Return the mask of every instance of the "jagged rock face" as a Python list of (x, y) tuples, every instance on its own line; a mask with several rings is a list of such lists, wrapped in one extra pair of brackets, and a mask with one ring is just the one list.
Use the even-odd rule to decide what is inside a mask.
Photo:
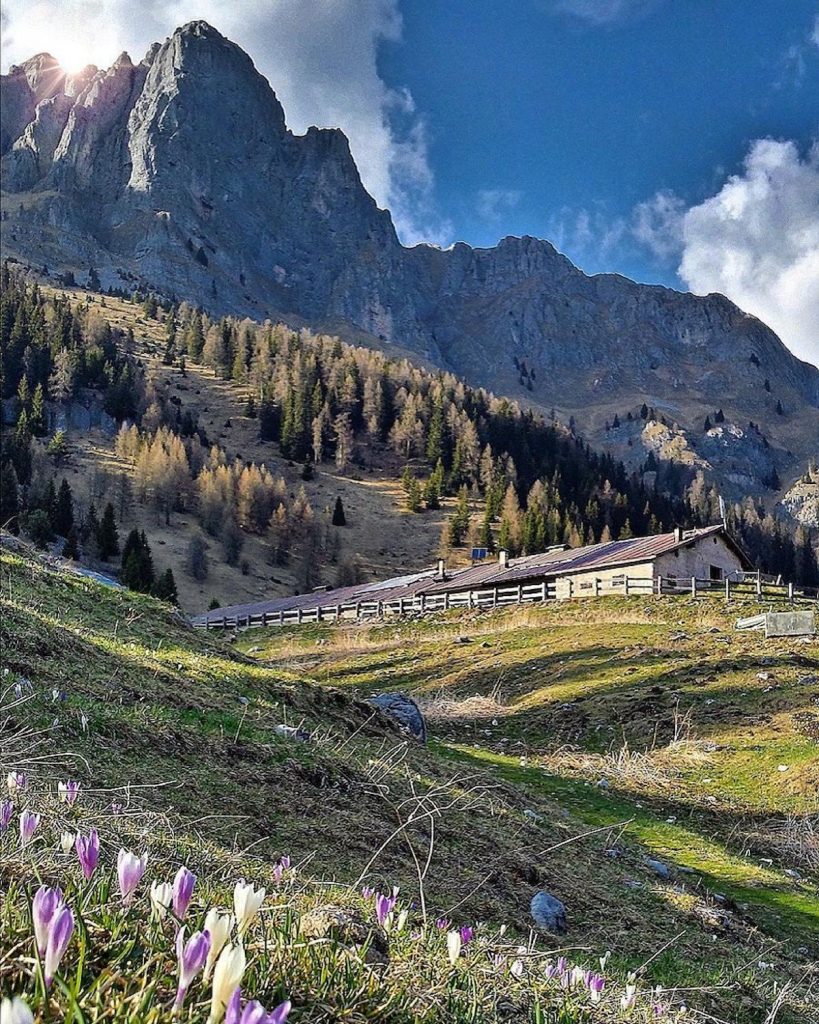
[[(152, 48), (137, 66), (124, 54), (108, 70), (89, 69), (68, 79), (48, 54), (30, 59), (1, 80), (4, 197), (3, 252), (52, 270), (72, 269), (81, 281), (92, 264), (106, 285), (122, 285), (122, 277), (225, 312), (286, 319), (408, 350), (499, 392), (520, 396), (537, 407), (572, 414), (591, 439), (605, 443), (604, 420), (646, 401), (687, 430), (719, 406), (744, 429), (750, 419), (771, 428), (772, 457), (785, 470), (807, 456), (810, 439), (819, 436), (819, 371), (795, 359), (769, 329), (721, 296), (697, 297), (611, 275), (586, 276), (545, 241), (528, 237), (503, 239), (495, 248), (400, 246), (390, 218), (364, 190), (343, 133), (312, 128), (303, 136), (293, 136), (274, 92), (243, 51), (203, 22), (192, 22)], [(639, 444), (625, 457), (643, 455)]]

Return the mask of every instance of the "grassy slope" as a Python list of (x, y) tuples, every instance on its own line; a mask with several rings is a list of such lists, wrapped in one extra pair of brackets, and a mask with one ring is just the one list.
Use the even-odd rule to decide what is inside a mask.
[[(815, 958), (819, 953), (819, 889), (804, 859), (779, 838), (789, 822), (814, 821), (819, 808), (819, 659), (816, 645), (797, 640), (765, 641), (761, 635), (733, 632), (733, 622), (750, 608), (680, 598), (663, 602), (620, 599), (389, 624), (369, 628), (249, 631), (240, 638), (239, 647), (261, 658), (285, 659), (291, 668), (362, 695), (382, 688), (412, 692), (432, 718), (435, 750), (461, 764), (482, 765), (529, 792), (554, 799), (590, 827), (627, 821), (623, 836), (681, 871), (676, 875), (688, 891), (694, 882), (770, 937), (801, 936)], [(679, 955), (669, 951), (669, 980), (679, 968)], [(680, 907), (688, 904), (689, 892), (673, 897)]]
[[(596, 954), (609, 947), (621, 968), (639, 966), (681, 933), (646, 969), (647, 979), (682, 986), (739, 985), (745, 1003), (740, 1020), (762, 1021), (774, 980), (794, 970), (805, 993), (804, 963), (816, 954), (816, 888), (740, 856), (676, 797), (675, 809), (686, 825), (664, 825), (665, 812), (622, 788), (604, 793), (537, 764), (536, 750), (548, 751), (552, 715), (515, 711), (515, 701), (480, 724), (496, 734), (477, 742), (475, 721), (454, 715), (433, 725), (437, 738), (426, 751), (406, 747), (400, 735), (340, 689), (412, 688), (472, 694), (514, 674), (523, 701), (545, 683), (539, 658), (552, 674), (567, 652), (543, 648), (557, 643), (559, 617), (578, 616), (584, 625), (565, 636), (619, 635), (618, 618), (633, 618), (634, 629), (670, 630), (658, 605), (650, 617), (640, 602), (593, 612), (591, 606), (482, 616), (472, 621), (439, 620), (359, 630), (244, 635), (242, 644), (274, 659), (262, 665), (180, 625), (169, 609), (149, 599), (107, 590), (86, 580), (55, 572), (37, 559), (3, 552), (2, 639), (6, 667), (33, 680), (36, 695), (26, 706), (27, 720), (45, 727), (60, 720), (49, 746), (87, 756), (92, 769), (79, 771), (86, 787), (132, 785), (133, 806), (180, 812), (194, 822), (190, 829), (227, 849), (251, 848), (264, 858), (289, 852), (320, 876), (354, 881), (412, 807), (412, 789), (440, 805), (425, 895), (434, 911), (528, 927), (528, 901), (542, 885), (566, 901), (571, 922), (567, 943)], [(402, 832), (373, 864), (368, 880), (418, 893), (412, 851), (423, 860), (431, 837), (428, 819)], [(664, 883), (645, 866), (647, 851), (673, 858), (676, 843), (703, 872)], [(272, 727), (284, 721), (314, 729), (316, 739), (303, 745), (279, 738)], [(726, 1013), (737, 997), (733, 992), (693, 995), (693, 1000)], [(710, 887), (734, 899), (722, 921)], [(504, 755), (501, 740), (508, 725), (510, 742), (526, 744)], [(755, 969), (758, 958), (776, 962), (776, 975)], [(612, 700), (624, 701), (628, 691), (609, 685)], [(51, 687), (65, 690), (65, 703), (52, 703)], [(453, 638), (466, 630), (474, 642), (454, 645)], [(791, 739), (806, 764), (811, 750)], [(718, 959), (713, 955), (716, 942), (728, 944)], [(603, 830), (554, 848), (590, 830)]]
[[(258, 422), (243, 415), (248, 389), (219, 378), (208, 367), (188, 363), (186, 376), (161, 362), (165, 347), (163, 323), (142, 317), (142, 308), (128, 301), (106, 296), (104, 309), (99, 308), (100, 296), (75, 289), (64, 291), (77, 305), (89, 298), (112, 325), (135, 333), (134, 353), (183, 411), (194, 412), (212, 444), (217, 442), (233, 457), (265, 464), (274, 474), (283, 476), (292, 495), (303, 485), (317, 516), (329, 522), (337, 494), (343, 499), (348, 526), (336, 531), (341, 546), (338, 561), (358, 552), (368, 576), (379, 578), (395, 574), (409, 567), (422, 567), (433, 562), (446, 512), (407, 513), (399, 481), (405, 463), (383, 444), (366, 448), (366, 469), (353, 467), (341, 475), (330, 461), (320, 465), (313, 481), (302, 482), (300, 469), (279, 456), (278, 446), (258, 440)], [(266, 542), (247, 534), (241, 558), (249, 562), (248, 575), (224, 563), (219, 539), (206, 538), (211, 548), (209, 577), (200, 584), (184, 571), (187, 545), (199, 529), (196, 515), (175, 512), (169, 525), (151, 508), (128, 502), (123, 509), (122, 533), (136, 525), (146, 529), (158, 568), (173, 567), (183, 607), (190, 613), (202, 612), (215, 595), (223, 606), (296, 591), (296, 562), (285, 568), (268, 565)], [(98, 430), (87, 432), (69, 431), (70, 461), (57, 475), (64, 474), (83, 504), (92, 498), (99, 509), (109, 499), (119, 511), (117, 477), (129, 469), (114, 453), (113, 440)], [(335, 583), (338, 562), (324, 566), (323, 581)], [(94, 492), (104, 473), (108, 475), (106, 494)]]

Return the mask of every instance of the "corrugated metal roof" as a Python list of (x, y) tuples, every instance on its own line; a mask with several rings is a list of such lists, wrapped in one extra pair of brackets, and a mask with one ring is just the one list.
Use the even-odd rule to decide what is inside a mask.
[(220, 608), (194, 618), (194, 623), (219, 622), (223, 618), (243, 618), (300, 608), (307, 609), (368, 600), (394, 601), (421, 593), (433, 594), (515, 584), (528, 579), (536, 580), (596, 569), (608, 569), (643, 562), (691, 544), (705, 537), (725, 533), (722, 524), (684, 532), (681, 540), (676, 532), (597, 544), (575, 549), (555, 550), (509, 560), (505, 568), (496, 560), (481, 562), (463, 569), (448, 572), (442, 580), (433, 569), (354, 586)]
[(303, 609), (347, 603), (358, 600), (365, 600), (369, 597), (374, 600), (393, 600), (401, 596), (402, 590), (415, 592), (422, 583), (433, 575), (434, 569), (428, 569), (418, 573), (408, 574), (382, 581), (374, 581), (331, 590), (324, 590), (248, 603), (221, 607), (193, 617), (193, 623), (220, 622), (225, 617), (229, 619), (256, 616), (264, 614), (273, 615), (281, 611)]

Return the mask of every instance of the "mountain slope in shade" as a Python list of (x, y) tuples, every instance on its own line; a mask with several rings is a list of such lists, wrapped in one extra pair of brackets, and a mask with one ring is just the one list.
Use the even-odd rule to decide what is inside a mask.
[[(300, 137), (288, 131), (280, 102), (245, 52), (202, 21), (184, 26), (135, 65), (125, 53), (107, 70), (88, 69), (69, 78), (46, 53), (31, 58), (2, 79), (3, 254), (54, 272), (70, 270), (82, 281), (93, 266), (106, 287), (147, 285), (215, 310), (305, 323), (373, 344), (398, 347), (481, 385), (574, 418), (588, 438), (637, 463), (652, 446), (640, 431), (606, 431), (605, 424), (647, 405), (678, 427), (693, 464), (713, 467), (730, 491), (756, 491), (778, 474), (786, 484), (806, 462), (819, 437), (819, 370), (793, 356), (771, 330), (720, 295), (699, 297), (610, 275), (586, 276), (544, 239), (508, 237), (492, 248), (401, 246), (388, 212), (379, 209), (363, 187), (343, 132), (312, 128)], [(727, 424), (716, 438), (705, 430), (705, 417), (723, 409)]]

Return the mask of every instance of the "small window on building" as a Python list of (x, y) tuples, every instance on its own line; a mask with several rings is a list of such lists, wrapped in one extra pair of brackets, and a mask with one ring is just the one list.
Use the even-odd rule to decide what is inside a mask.
[(721, 567), (713, 565), (709, 565), (709, 579), (715, 581), (722, 580), (724, 576), (723, 570)]
[(623, 586), (625, 583), (625, 575), (617, 575), (612, 578), (611, 583), (612, 586)]
[(579, 589), (583, 590), (587, 589), (591, 589), (591, 588), (593, 584), (590, 582), (581, 582), (579, 585)]

